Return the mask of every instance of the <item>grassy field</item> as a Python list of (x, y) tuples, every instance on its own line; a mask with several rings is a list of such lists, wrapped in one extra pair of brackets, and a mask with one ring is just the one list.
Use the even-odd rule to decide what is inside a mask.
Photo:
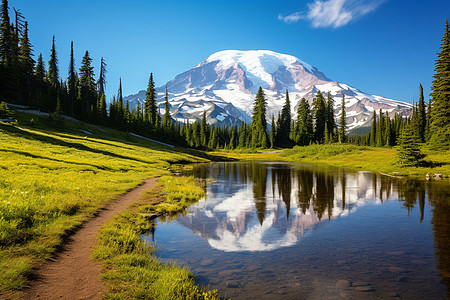
[(48, 117), (41, 117), (16, 112), (15, 118), (19, 120), (17, 128), (7, 125), (0, 125), (0, 271), (0, 295), (6, 291), (17, 290), (26, 286), (28, 276), (34, 267), (48, 258), (62, 242), (64, 236), (90, 217), (107, 202), (140, 183), (146, 178), (170, 174), (169, 170), (178, 163), (203, 162), (204, 159), (155, 144), (123, 132), (79, 122), (59, 122), (49, 121)]
[(434, 151), (429, 149), (425, 146), (422, 147), (422, 152), (426, 154), (425, 162), (425, 166), (421, 167), (404, 167), (398, 164), (396, 160), (396, 150), (393, 148), (381, 148), (367, 147), (344, 144), (333, 144), (329, 145), (312, 145), (304, 147), (297, 146), (292, 149), (284, 149), (282, 153), (255, 153), (254, 151), (244, 152), (240, 151), (218, 152), (210, 152), (211, 155), (220, 155), (231, 159), (253, 161), (286, 161), (310, 163), (323, 163), (331, 165), (345, 167), (351, 169), (379, 172), (392, 175), (397, 173), (402, 175), (417, 176), (425, 178), (425, 174), (431, 174), (438, 173), (448, 178), (450, 175), (450, 151)]
[(194, 202), (204, 196), (204, 191), (200, 183), (194, 181), (192, 177), (180, 177), (164, 176), (159, 181), (160, 185), (145, 193), (141, 199), (130, 209), (122, 213), (104, 227), (99, 236), (100, 242), (93, 255), (107, 266), (107, 271), (103, 276), (107, 283), (108, 291), (105, 295), (107, 299), (193, 299), (221, 299), (217, 291), (210, 291), (203, 287), (198, 287), (195, 283), (195, 279), (188, 269), (178, 267), (172, 264), (160, 264), (152, 253), (155, 249), (155, 245), (148, 245), (141, 239), (141, 235), (149, 233), (154, 224), (148, 217), (164, 212), (174, 215), (181, 212)]

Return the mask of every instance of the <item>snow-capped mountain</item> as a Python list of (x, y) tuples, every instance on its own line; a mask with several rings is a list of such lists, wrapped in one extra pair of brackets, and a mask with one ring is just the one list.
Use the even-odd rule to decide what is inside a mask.
[[(172, 117), (179, 121), (200, 119), (206, 110), (208, 124), (229, 124), (251, 121), (254, 98), (259, 86), (263, 88), (267, 101), (267, 119), (270, 120), (272, 115), (277, 115), (285, 102), (285, 91), (289, 91), (291, 103), (292, 115), (295, 119), (298, 104), (303, 96), (311, 103), (318, 91), (325, 93), (330, 92), (335, 102), (335, 112), (336, 116), (340, 115), (342, 94), (345, 94), (347, 123), (349, 129), (365, 126), (369, 126), (373, 111), (381, 109), (391, 115), (397, 112), (406, 115), (410, 114), (412, 106), (407, 103), (365, 93), (346, 84), (331, 80), (316, 68), (293, 56), (265, 50), (247, 51), (228, 50), (218, 52), (212, 55), (195, 67), (177, 76), (166, 85), (169, 93), (170, 112)], [(132, 108), (136, 106), (138, 101), (142, 104), (145, 100), (145, 89), (138, 93), (124, 98), (129, 100)], [(165, 85), (157, 89), (159, 105), (163, 114), (164, 106)]]

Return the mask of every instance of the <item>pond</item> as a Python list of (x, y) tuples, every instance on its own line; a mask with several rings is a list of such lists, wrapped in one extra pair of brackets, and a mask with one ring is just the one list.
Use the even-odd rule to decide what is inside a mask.
[(142, 238), (158, 245), (157, 256), (164, 261), (173, 261), (189, 267), (201, 283), (219, 291), (225, 296), (234, 299), (443, 299), (450, 298), (450, 185), (446, 182), (428, 182), (419, 180), (399, 179), (368, 172), (354, 172), (331, 167), (285, 163), (239, 163), (208, 163), (194, 167), (191, 175), (206, 183), (206, 197), (190, 207), (187, 213), (179, 215), (176, 219), (160, 218), (154, 231)]

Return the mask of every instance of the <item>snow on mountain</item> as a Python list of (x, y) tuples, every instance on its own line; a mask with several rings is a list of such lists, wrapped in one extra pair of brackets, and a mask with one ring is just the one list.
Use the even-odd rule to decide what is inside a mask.
[[(178, 121), (194, 121), (201, 118), (204, 110), (207, 115), (207, 122), (211, 124), (227, 125), (251, 121), (254, 98), (259, 87), (263, 87), (267, 100), (267, 111), (268, 121), (272, 115), (278, 115), (285, 101), (285, 93), (288, 89), (291, 101), (292, 117), (296, 117), (296, 111), (301, 98), (304, 97), (311, 103), (319, 90), (325, 94), (330, 92), (335, 102), (335, 113), (337, 118), (341, 111), (341, 98), (345, 94), (346, 104), (347, 123), (349, 129), (365, 126), (370, 126), (373, 111), (381, 109), (392, 116), (396, 113), (410, 114), (412, 106), (407, 103), (379, 96), (367, 94), (346, 84), (330, 80), (321, 72), (309, 64), (293, 56), (266, 50), (243, 51), (231, 50), (216, 52), (193, 68), (177, 76), (167, 84), (171, 116)], [(136, 94), (124, 98), (129, 100), (132, 108), (137, 106), (138, 101), (142, 104), (145, 99), (145, 89)], [(164, 105), (165, 85), (157, 89), (159, 106), (164, 113)]]

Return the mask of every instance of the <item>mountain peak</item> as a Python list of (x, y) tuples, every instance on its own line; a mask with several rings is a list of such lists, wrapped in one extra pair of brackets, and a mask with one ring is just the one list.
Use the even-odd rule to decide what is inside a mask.
[[(331, 80), (313, 66), (291, 55), (283, 54), (268, 50), (225, 50), (213, 54), (192, 69), (178, 75), (167, 84), (172, 117), (179, 121), (189, 120), (191, 122), (201, 118), (204, 111), (207, 115), (207, 122), (211, 124), (227, 125), (251, 121), (254, 98), (258, 88), (262, 87), (267, 99), (267, 111), (268, 117), (278, 114), (285, 101), (285, 90), (289, 91), (292, 107), (292, 115), (295, 116), (298, 104), (303, 96), (311, 104), (317, 92), (328, 93), (334, 98), (336, 115), (340, 115), (342, 95), (345, 95), (347, 118), (346, 122), (349, 129), (369, 125), (374, 110), (382, 109), (391, 115), (398, 113), (409, 114), (411, 110), (411, 105), (406, 103), (362, 92), (346, 84)], [(137, 105), (136, 99), (142, 103), (145, 98), (145, 89), (137, 94), (124, 98), (130, 100), (131, 105)], [(157, 89), (160, 108), (164, 111), (164, 105), (165, 85)]]

